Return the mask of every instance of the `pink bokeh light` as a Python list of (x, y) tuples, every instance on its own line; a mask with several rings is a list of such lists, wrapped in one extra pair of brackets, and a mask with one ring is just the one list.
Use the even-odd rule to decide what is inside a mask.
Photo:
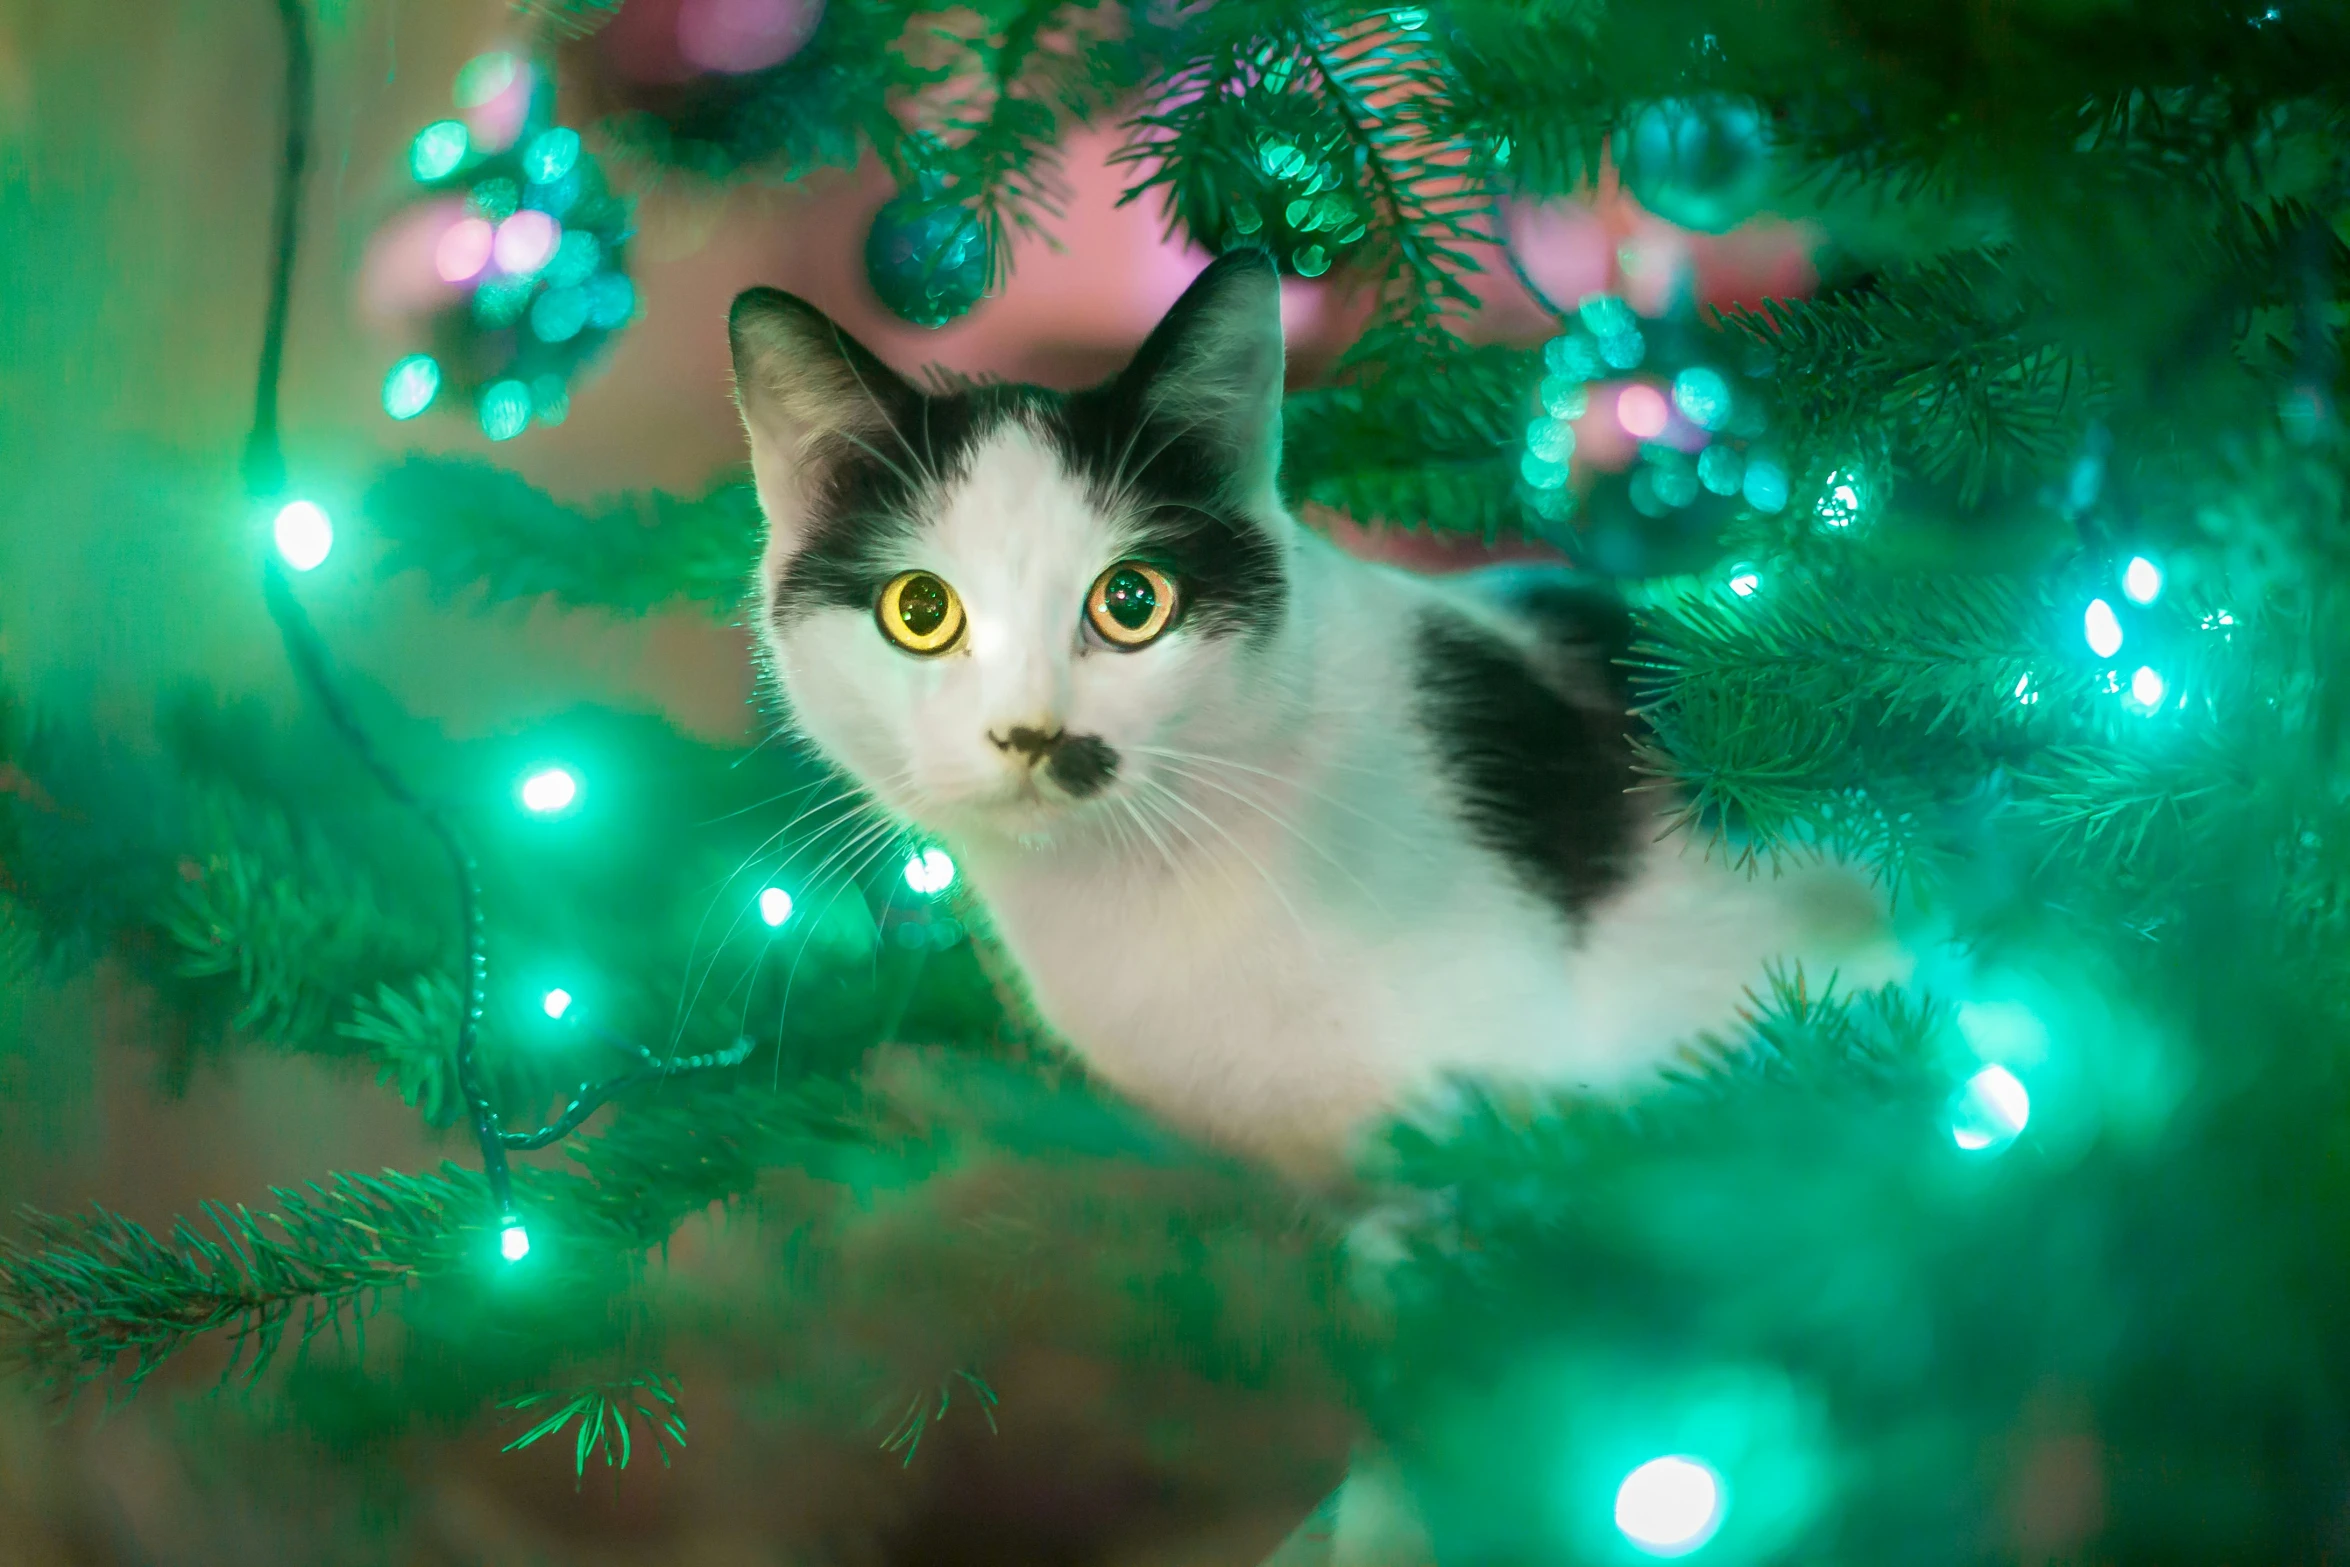
[(452, 225), (441, 237), (434, 251), (435, 270), (443, 281), (450, 284), (464, 283), (478, 276), (491, 258), (496, 236), (492, 227), (484, 218), (467, 217)]
[(1642, 440), (1653, 439), (1664, 432), (1671, 418), (1670, 406), (1662, 392), (1644, 382), (1625, 386), (1616, 399), (1616, 418), (1627, 434)]
[(514, 213), (496, 227), (492, 252), (499, 268), (510, 275), (523, 276), (536, 272), (552, 257), (560, 241), (560, 226), (548, 213), (527, 207)]
[(677, 48), (682, 59), (707, 71), (730, 74), (754, 72), (778, 64), (798, 51), (812, 35), (823, 14), (823, 0), (682, 0), (677, 13)]
[(508, 84), (480, 105), (463, 108), (462, 115), (474, 147), (485, 152), (502, 151), (513, 144), (526, 122), (537, 75), (527, 62), (519, 62)]

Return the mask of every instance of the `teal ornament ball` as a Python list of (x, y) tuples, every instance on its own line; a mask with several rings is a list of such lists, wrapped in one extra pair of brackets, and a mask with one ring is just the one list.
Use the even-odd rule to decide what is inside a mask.
[(917, 191), (901, 194), (879, 209), (864, 246), (867, 275), (876, 294), (894, 314), (915, 324), (936, 329), (965, 314), (985, 296), (995, 263), (984, 225), (970, 209), (954, 201)]
[(1772, 176), (1771, 150), (1766, 128), (1753, 104), (1722, 94), (1655, 102), (1642, 109), (1614, 139), (1615, 156), (1625, 187), (1649, 211), (1684, 228), (1721, 234), (1756, 214), (1768, 195)]

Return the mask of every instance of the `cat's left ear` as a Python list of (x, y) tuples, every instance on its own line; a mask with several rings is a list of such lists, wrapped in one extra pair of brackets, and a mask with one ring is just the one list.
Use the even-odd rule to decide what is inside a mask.
[(1141, 414), (1155, 425), (1195, 431), (1231, 463), (1234, 489), (1249, 501), (1273, 499), (1279, 462), (1285, 360), (1278, 270), (1268, 251), (1251, 248), (1225, 253), (1203, 270), (1149, 336), (1120, 380), (1139, 401)]
[(885, 447), (920, 403), (920, 393), (813, 305), (774, 288), (754, 288), (737, 296), (728, 323), (737, 401), (749, 438), (755, 479), (770, 530), (769, 559), (794, 552), (833, 469), (853, 452)]

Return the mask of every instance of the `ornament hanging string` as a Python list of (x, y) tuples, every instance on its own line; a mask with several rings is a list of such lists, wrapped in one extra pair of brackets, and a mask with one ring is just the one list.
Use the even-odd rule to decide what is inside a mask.
[[(326, 647), (296, 595), (282, 563), (272, 553), (264, 567), (264, 600), (297, 677), (375, 783), (428, 830), (449, 863), (456, 889), (464, 977), (455, 1056), (457, 1076), (480, 1152), (489, 1194), (502, 1221), (513, 1222), (512, 1180), (506, 1150), (542, 1148), (575, 1130), (595, 1109), (625, 1089), (678, 1073), (731, 1066), (748, 1057), (751, 1041), (746, 1037), (724, 1052), (666, 1059), (599, 1029), (596, 1037), (639, 1062), (630, 1072), (584, 1084), (556, 1120), (530, 1132), (504, 1132), (482, 1082), (477, 1049), (486, 993), (487, 967), (478, 868), (462, 834), (446, 812), (416, 792), (381, 753), (353, 713), (333, 675)], [(284, 344), (299, 232), (303, 173), (307, 168), (314, 95), (313, 55), (303, 0), (277, 0), (286, 51), (285, 134), (275, 198), (270, 283), (251, 425), (241, 466), (248, 495), (256, 504), (277, 498), (285, 488), (286, 470), (278, 422)]]

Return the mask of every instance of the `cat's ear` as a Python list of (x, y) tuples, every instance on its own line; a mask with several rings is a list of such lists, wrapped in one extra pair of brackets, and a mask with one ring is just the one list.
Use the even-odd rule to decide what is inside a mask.
[(916, 390), (813, 305), (780, 290), (753, 287), (737, 296), (730, 310), (729, 327), (737, 403), (749, 437), (755, 481), (770, 528), (769, 557), (792, 552), (833, 466), (852, 452), (886, 447), (921, 400)]
[(1225, 253), (1202, 271), (1142, 345), (1122, 379), (1139, 399), (1141, 414), (1153, 423), (1195, 430), (1233, 462), (1235, 487), (1249, 499), (1272, 498), (1280, 458), (1281, 410), (1285, 365), (1279, 278), (1273, 258), (1265, 250), (1250, 248)]

